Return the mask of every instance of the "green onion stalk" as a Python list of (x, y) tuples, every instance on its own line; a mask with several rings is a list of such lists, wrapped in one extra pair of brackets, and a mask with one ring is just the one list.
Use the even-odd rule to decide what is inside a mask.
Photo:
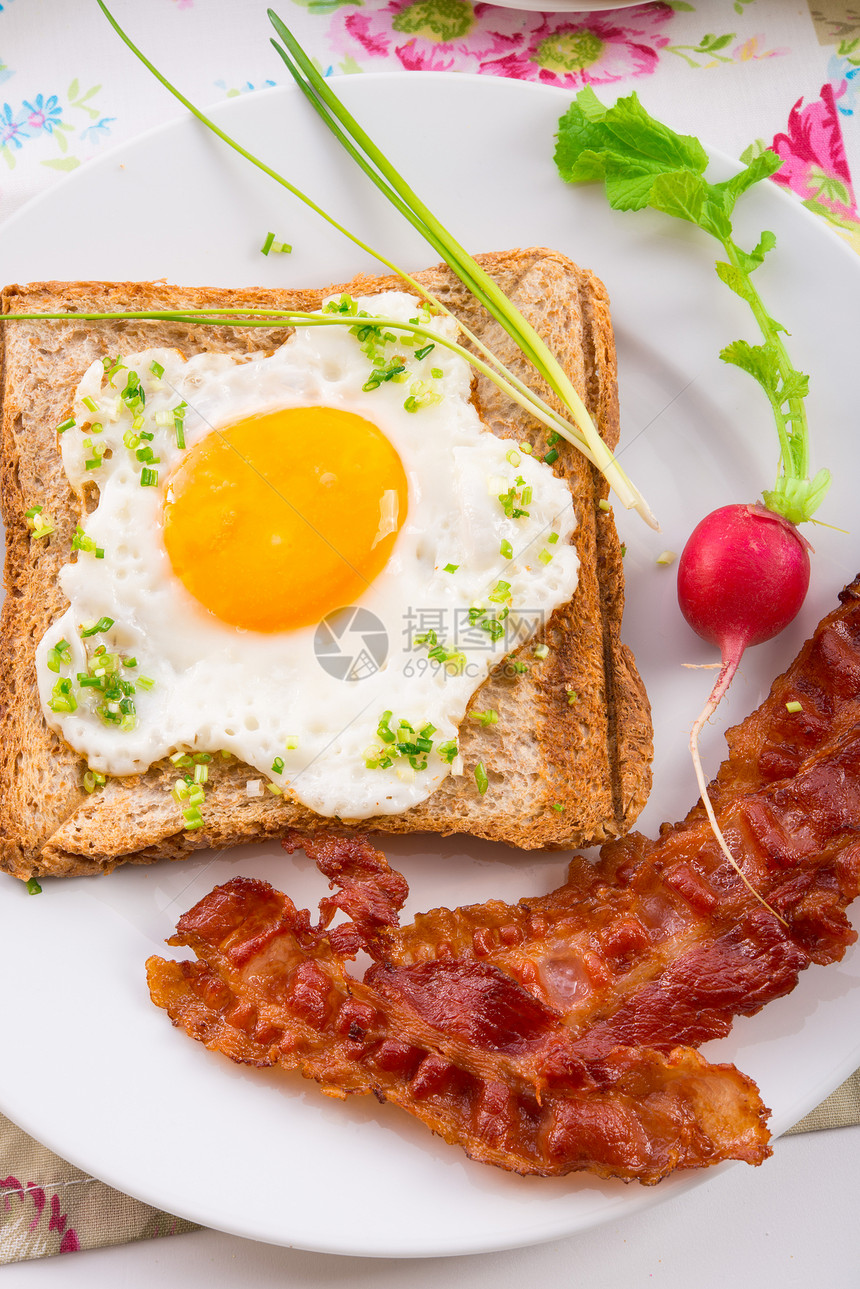
[[(336, 139), (395, 208), (423, 235), (460, 279), (519, 346), (524, 355), (560, 401), (570, 418), (560, 415), (496, 358), (478, 338), (459, 323), (462, 333), (482, 357), (478, 359), (459, 348), (475, 368), (495, 380), (517, 402), (583, 452), (604, 475), (623, 506), (637, 511), (653, 528), (657, 525), (643, 496), (626, 475), (600, 435), (574, 386), (542, 339), (509, 298), (425, 206), (346, 109), (281, 20), (270, 9), (269, 17), (284, 45), (271, 41), (295, 80)], [(297, 198), (354, 244), (393, 272), (439, 312), (451, 314), (444, 304), (433, 296), (420, 282), (346, 228), (298, 188), (228, 135), (168, 81), (127, 35), (102, 0), (96, 0), (109, 22), (130, 50), (180, 103), (226, 144)], [(171, 315), (177, 320), (207, 321), (214, 310), (188, 311)], [(266, 325), (249, 319), (243, 322), (232, 320), (230, 325)], [(331, 325), (338, 320), (326, 315), (322, 325)], [(125, 313), (108, 315), (112, 317), (141, 317)], [(248, 310), (243, 313), (257, 315), (262, 311)], [(97, 315), (80, 314), (83, 320)]]
[[(1, 321), (100, 321), (117, 320), (170, 321), (189, 324), (254, 328), (279, 328), (347, 326), (353, 329), (358, 325), (393, 330), (427, 339), (448, 349), (466, 361), (550, 429), (558, 430), (558, 418), (548, 406), (533, 403), (526, 394), (498, 371), (456, 342), (425, 326), (387, 317), (321, 314), (298, 311), (264, 309), (254, 307), (247, 310), (228, 308), (86, 312), (69, 311), (12, 313), (0, 315)], [(589, 461), (600, 468), (585, 438), (576, 444)]]

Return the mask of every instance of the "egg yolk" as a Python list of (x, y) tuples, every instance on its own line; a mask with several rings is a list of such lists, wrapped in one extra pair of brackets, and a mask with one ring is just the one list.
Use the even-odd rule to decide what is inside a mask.
[(407, 482), (401, 460), (390, 442), (375, 425), (355, 414), (327, 407), (303, 407), (257, 415), (211, 433), (190, 448), (167, 482), (163, 514), (165, 544), (173, 569), (190, 594), (223, 622), (253, 631), (272, 632), (315, 624), (328, 613), (357, 601), (385, 566), (407, 512)]

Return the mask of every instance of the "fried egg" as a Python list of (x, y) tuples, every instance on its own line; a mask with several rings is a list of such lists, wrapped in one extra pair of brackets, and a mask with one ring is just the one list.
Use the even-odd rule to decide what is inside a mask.
[(512, 648), (523, 643), (576, 588), (578, 560), (570, 539), (576, 525), (569, 490), (547, 465), (486, 429), (472, 404), (470, 366), (442, 344), (362, 328), (361, 311), (405, 321), (418, 318), (441, 338), (457, 335), (453, 321), (424, 312), (416, 298), (394, 292), (332, 306), (359, 312), (354, 325), (302, 327), (273, 353), (244, 358), (156, 349), (90, 366), (77, 391), (73, 425), (60, 436), (64, 470), (85, 504), (72, 559), (59, 576), (70, 605), (36, 649), (40, 697), (48, 723), (102, 776), (138, 774), (164, 757), (223, 752), (239, 757), (273, 787), (325, 816), (353, 820), (402, 811), (430, 795), (450, 772), (473, 772), (458, 758), (458, 731), (477, 688)]

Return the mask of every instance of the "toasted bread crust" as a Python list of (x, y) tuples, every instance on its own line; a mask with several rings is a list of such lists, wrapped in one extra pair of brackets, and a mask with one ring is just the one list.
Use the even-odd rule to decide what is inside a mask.
[[(17, 876), (108, 872), (119, 863), (178, 858), (204, 846), (222, 847), (279, 836), (291, 828), (310, 833), (334, 823), (285, 798), (247, 796), (244, 785), (258, 774), (233, 760), (218, 767), (207, 789), (204, 828), (188, 834), (170, 791), (177, 773), (167, 761), (141, 775), (112, 781), (91, 796), (80, 786), (86, 765), (46, 726), (39, 703), (32, 655), (46, 627), (66, 608), (56, 577), (68, 557), (80, 511), (62, 469), (53, 429), (68, 415), (77, 382), (94, 358), (171, 344), (188, 354), (206, 349), (241, 354), (277, 348), (289, 332), (136, 321), (80, 322), (68, 321), (7, 324), (0, 337), (2, 418), (0, 501), (7, 530), (5, 600), (0, 621), (0, 866)], [(530, 644), (519, 650), (528, 672), (490, 676), (475, 702), (499, 710), (496, 726), (463, 723), (460, 742), (467, 774), (446, 780), (430, 798), (402, 814), (361, 821), (361, 831), (466, 833), (524, 848), (555, 849), (597, 843), (627, 831), (644, 804), (650, 787), (651, 728), (648, 702), (631, 654), (620, 641), (623, 588), (621, 553), (611, 514), (598, 506), (608, 493), (602, 477), (574, 449), (564, 449), (554, 467), (571, 488), (579, 524), (574, 537), (581, 561), (580, 584), (572, 601), (555, 611), (545, 630), (549, 656), (537, 663)], [(605, 288), (595, 277), (555, 252), (533, 249), (482, 256), (482, 262), (550, 344), (586, 402), (606, 442), (614, 448), (619, 434), (614, 343)], [(48, 283), (9, 287), (1, 295), (3, 313), (65, 310), (73, 312), (239, 305), (315, 309), (334, 290), (366, 295), (403, 284), (396, 278), (359, 278), (344, 286), (318, 291), (221, 290), (132, 283)], [(534, 379), (519, 351), (446, 268), (416, 275), (515, 371)], [(478, 410), (493, 432), (546, 451), (546, 431), (480, 377), (474, 390)], [(57, 525), (50, 539), (32, 543), (23, 512), (40, 503)], [(491, 784), (485, 796), (478, 793), (471, 769), (483, 760)]]

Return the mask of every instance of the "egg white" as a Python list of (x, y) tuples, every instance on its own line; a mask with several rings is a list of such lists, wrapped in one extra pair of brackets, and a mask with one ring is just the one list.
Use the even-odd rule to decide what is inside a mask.
[[(140, 486), (141, 464), (123, 442), (132, 416), (119, 396), (127, 371), (108, 382), (102, 362), (93, 363), (79, 385), (74, 412), (77, 424), (61, 436), (64, 469), (79, 494), (90, 480), (98, 485), (98, 505), (80, 524), (104, 555), (82, 550), (59, 574), (70, 608), (50, 628), (36, 650), (39, 692), (47, 722), (97, 771), (111, 775), (135, 774), (176, 750), (229, 751), (319, 815), (353, 819), (404, 811), (433, 792), (453, 768), (434, 749), (456, 736), (473, 694), (494, 665), (576, 589), (578, 561), (570, 540), (576, 522), (568, 487), (545, 465), (484, 428), (470, 399), (471, 368), (441, 345), (411, 367), (438, 390), (442, 401), (410, 413), (403, 406), (408, 386), (390, 381), (367, 393), (368, 359), (346, 327), (302, 328), (272, 354), (241, 361), (219, 354), (183, 355), (163, 348), (123, 357), (124, 366), (137, 372), (146, 391), (146, 420), (159, 474), (159, 487)], [(163, 483), (182, 456), (172, 425), (156, 421), (181, 401), (186, 401), (185, 452), (205, 436), (245, 417), (289, 406), (321, 405), (356, 413), (375, 423), (395, 447), (408, 478), (408, 513), (386, 566), (357, 603), (384, 623), (389, 652), (379, 669), (354, 680), (330, 675), (315, 652), (316, 627), (269, 634), (242, 630), (219, 621), (190, 595), (174, 573), (162, 539)], [(135, 693), (136, 725), (124, 731), (103, 723), (84, 692), (74, 713), (55, 712), (50, 705), (58, 675), (48, 667), (49, 650), (65, 639), (73, 656), (61, 675), (74, 677), (88, 665), (78, 628), (107, 616), (115, 625), (90, 640), (137, 661), (135, 672), (155, 682)], [(387, 768), (367, 768), (385, 710), (419, 729), (429, 722), (436, 727), (426, 769), (414, 770), (403, 757)], [(510, 584), (511, 611), (498, 641), (468, 621), (470, 607), (501, 608), (487, 598), (501, 578)], [(416, 299), (394, 292), (357, 301), (368, 312), (405, 320), (416, 316)], [(507, 516), (498, 498), (520, 479), (533, 490), (527, 516)], [(439, 646), (459, 653), (458, 670), (429, 659), (432, 640), (419, 645), (415, 637), (435, 622)], [(87, 471), (89, 425), (103, 425), (98, 441), (105, 449), (101, 467)], [(431, 324), (440, 334), (452, 335), (452, 321), (436, 317)], [(510, 543), (513, 559), (501, 555), (502, 542)], [(159, 378), (151, 373), (153, 361), (165, 369)]]

